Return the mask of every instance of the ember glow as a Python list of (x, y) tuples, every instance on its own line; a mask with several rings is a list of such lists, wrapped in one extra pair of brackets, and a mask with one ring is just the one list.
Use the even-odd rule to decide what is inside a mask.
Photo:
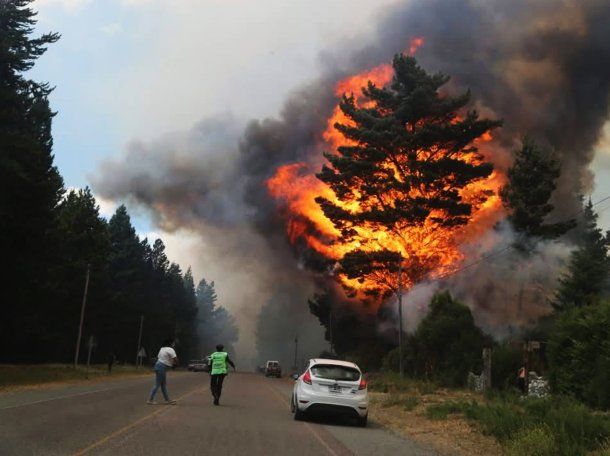
[[(398, 252), (405, 258), (403, 286), (409, 288), (419, 281), (446, 273), (458, 267), (465, 258), (459, 246), (472, 241), (493, 225), (502, 215), (502, 205), (497, 193), (505, 178), (495, 171), (489, 178), (475, 182), (462, 189), (462, 196), (465, 202), (472, 204), (473, 211), (470, 222), (466, 226), (444, 227), (435, 219), (444, 217), (442, 211), (432, 214), (422, 226), (406, 226), (393, 230), (374, 228), (365, 223), (355, 227), (357, 234), (351, 242), (344, 242), (339, 239), (339, 232), (325, 215), (315, 199), (320, 196), (353, 213), (360, 211), (360, 203), (354, 198), (349, 201), (340, 201), (328, 186), (316, 178), (315, 173), (319, 171), (325, 160), (321, 154), (311, 157), (310, 163), (293, 163), (279, 167), (274, 176), (267, 181), (269, 192), (283, 208), (288, 238), (293, 245), (305, 245), (328, 260), (337, 261), (350, 251), (359, 248), (367, 252), (386, 250)], [(393, 67), (385, 64), (341, 80), (336, 84), (335, 93), (338, 99), (344, 96), (353, 96), (359, 106), (370, 107), (372, 102), (364, 97), (362, 89), (370, 83), (383, 87), (392, 81)], [(340, 283), (363, 299), (370, 290), (380, 287), (390, 289), (396, 285), (396, 274), (383, 271), (368, 279), (352, 280), (340, 272), (335, 276)], [(337, 103), (328, 120), (326, 129), (322, 134), (324, 150), (336, 151), (338, 147), (351, 144), (336, 128), (334, 124), (350, 124), (351, 120), (345, 116)], [(489, 131), (476, 142), (483, 156), (488, 156), (492, 153), (493, 139)], [(423, 43), (423, 39), (419, 38), (412, 41), (410, 50), (412, 54)], [(420, 151), (424, 155), (432, 157), (433, 153), (429, 151)], [(426, 271), (427, 275), (418, 275), (417, 271)], [(464, 161), (473, 157), (464, 155)], [(390, 162), (387, 167), (395, 167)]]
[[(357, 234), (350, 243), (339, 240), (339, 232), (314, 199), (322, 197), (353, 213), (359, 212), (360, 204), (356, 198), (347, 201), (340, 201), (328, 186), (316, 178), (315, 173), (319, 171), (325, 160), (320, 152), (308, 162), (293, 163), (279, 167), (274, 176), (267, 181), (268, 190), (283, 210), (288, 238), (293, 245), (305, 245), (327, 259), (335, 262), (354, 249), (361, 249), (367, 252), (386, 250), (400, 253), (404, 259), (403, 287), (409, 288), (419, 281), (446, 273), (458, 268), (465, 258), (459, 246), (473, 242), (502, 217), (502, 205), (497, 191), (504, 182), (504, 176), (495, 171), (489, 178), (474, 182), (461, 190), (463, 200), (472, 205), (471, 221), (464, 226), (446, 227), (434, 220), (444, 216), (441, 210), (432, 214), (422, 226), (405, 226), (390, 230), (369, 226), (366, 222), (354, 228)], [(385, 86), (392, 80), (393, 70), (391, 65), (382, 65), (341, 80), (336, 84), (335, 93), (338, 99), (344, 96), (353, 96), (359, 106), (370, 108), (372, 101), (363, 96), (362, 88), (371, 82), (377, 86)], [(352, 280), (340, 272), (335, 276), (341, 284), (359, 297), (365, 298), (370, 290), (377, 288), (393, 289), (396, 285), (396, 273), (384, 270), (368, 279)], [(335, 123), (350, 125), (351, 120), (345, 116), (337, 104), (327, 122), (320, 150), (335, 152), (338, 147), (351, 144), (335, 127)], [(493, 152), (494, 143), (492, 135), (488, 132), (475, 142), (483, 157), (490, 157)], [(423, 44), (423, 38), (411, 43), (411, 53)], [(422, 155), (435, 160), (436, 152), (421, 150)], [(472, 156), (464, 155), (463, 161), (473, 160)], [(385, 165), (392, 170), (395, 165), (389, 162)], [(423, 275), (415, 271), (427, 271)]]

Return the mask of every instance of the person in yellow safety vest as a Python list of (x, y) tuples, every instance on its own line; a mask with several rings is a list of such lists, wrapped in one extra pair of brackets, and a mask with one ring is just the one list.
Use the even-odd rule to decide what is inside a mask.
[(227, 364), (232, 365), (234, 372), (236, 369), (234, 363), (230, 359), (227, 352), (224, 351), (224, 346), (220, 344), (216, 346), (216, 352), (212, 353), (208, 358), (210, 364), (211, 384), (210, 389), (214, 399), (214, 405), (219, 405), (219, 402), (222, 391), (222, 387), (224, 379), (227, 374)]

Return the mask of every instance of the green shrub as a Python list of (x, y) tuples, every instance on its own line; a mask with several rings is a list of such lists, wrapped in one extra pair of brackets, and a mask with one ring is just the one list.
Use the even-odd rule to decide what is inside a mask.
[[(460, 386), (465, 384), (468, 372), (481, 370), (481, 358), (482, 348), (490, 341), (475, 324), (472, 314), (469, 308), (452, 297), (449, 292), (442, 292), (433, 297), (430, 304), (429, 312), (419, 325), (414, 335), (408, 337), (404, 344), (403, 359), (405, 370), (411, 376), (435, 381), (444, 386)], [(383, 359), (383, 368), (388, 371), (397, 371), (399, 358), (398, 348), (388, 353)]]
[(555, 456), (557, 452), (554, 436), (546, 426), (542, 426), (529, 429), (524, 429), (518, 432), (513, 440), (507, 444), (506, 452), (507, 456)]
[[(549, 454), (561, 456), (573, 456), (584, 455), (603, 446), (610, 437), (610, 417), (593, 412), (584, 405), (565, 397), (551, 397), (540, 399), (519, 399), (510, 395), (503, 395), (484, 404), (473, 402), (462, 408), (465, 417), (476, 422), (484, 433), (495, 437), (515, 454), (519, 454), (517, 448), (527, 448), (526, 440), (534, 438), (527, 433), (543, 426), (545, 432), (552, 434), (554, 452)], [(516, 444), (517, 440), (522, 440), (520, 447)]]
[(610, 408), (610, 346), (610, 339), (607, 334), (610, 326), (610, 301), (600, 303), (583, 308), (576, 308), (567, 310), (558, 315), (551, 330), (548, 347), (549, 375), (552, 389), (558, 394), (571, 395), (595, 407), (606, 409)]
[(583, 454), (601, 447), (610, 436), (610, 419), (606, 416), (594, 413), (584, 405), (566, 397), (562, 398), (552, 397), (541, 399), (533, 399), (524, 402), (525, 411), (537, 421), (543, 421), (549, 428), (553, 432), (557, 446), (560, 450), (557, 454), (570, 455)]
[(472, 403), (464, 410), (466, 418), (477, 422), (485, 434), (493, 436), (502, 442), (509, 440), (518, 432), (522, 429), (526, 428), (533, 424), (532, 420), (518, 407), (511, 403), (502, 401), (496, 401), (488, 404), (480, 405), (476, 403)]

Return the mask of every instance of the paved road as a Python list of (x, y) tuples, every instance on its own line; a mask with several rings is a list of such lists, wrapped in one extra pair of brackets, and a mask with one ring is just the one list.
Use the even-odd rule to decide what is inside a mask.
[(170, 394), (180, 402), (175, 406), (161, 405), (151, 406), (144, 403), (153, 378), (141, 378), (0, 395), (0, 455), (204, 455), (208, 454), (223, 455), (403, 455), (428, 456), (434, 454), (418, 447), (413, 443), (391, 435), (373, 424), (368, 428), (362, 429), (343, 422), (295, 422), (288, 410), (288, 399), (291, 386), (288, 382), (245, 373), (231, 374), (226, 380), (220, 407), (213, 406), (207, 383), (209, 376), (203, 373), (171, 372), (168, 379)]

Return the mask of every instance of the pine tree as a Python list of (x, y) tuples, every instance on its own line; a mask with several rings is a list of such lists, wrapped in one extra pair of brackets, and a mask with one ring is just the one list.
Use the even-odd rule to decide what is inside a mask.
[[(5, 258), (10, 260), (10, 267), (3, 268), (2, 306), (3, 312), (0, 340), (6, 345), (25, 347), (29, 342), (21, 329), (30, 326), (35, 333), (43, 322), (46, 272), (51, 263), (50, 257), (54, 244), (49, 235), (55, 218), (55, 210), (63, 191), (63, 182), (53, 162), (51, 128), (53, 114), (49, 106), (48, 97), (52, 89), (48, 84), (35, 82), (24, 76), (46, 50), (46, 46), (57, 41), (59, 35), (51, 33), (32, 39), (36, 13), (28, 6), (31, 2), (27, 0), (0, 1), (0, 218), (2, 225), (0, 232), (0, 250)], [(7, 356), (16, 355), (16, 351), (0, 358), (8, 360)]]
[[(175, 337), (181, 352), (185, 358), (190, 358), (198, 354), (197, 333), (196, 323), (198, 310), (195, 301), (189, 293), (189, 290), (184, 277), (179, 266), (175, 263), (171, 263), (167, 272), (167, 282), (169, 286), (170, 299), (173, 306), (175, 325)], [(190, 281), (192, 285), (192, 275), (189, 268)]]
[(42, 333), (45, 338), (44, 347), (54, 351), (46, 356), (48, 360), (70, 360), (73, 349), (74, 339), (77, 329), (86, 271), (89, 266), (92, 278), (88, 292), (88, 311), (84, 329), (86, 335), (96, 335), (99, 339), (102, 328), (98, 323), (102, 321), (108, 296), (108, 270), (110, 250), (110, 243), (106, 221), (99, 216), (99, 208), (89, 188), (76, 191), (72, 189), (58, 206), (57, 229), (58, 248), (53, 268), (48, 271), (52, 281), (47, 299), (48, 307), (45, 329)]
[(550, 201), (552, 195), (556, 188), (556, 182), (560, 175), (560, 162), (554, 154), (541, 148), (530, 139), (526, 138), (521, 149), (516, 152), (515, 160), (508, 172), (508, 184), (502, 188), (500, 194), (504, 204), (509, 212), (508, 219), (518, 233), (527, 237), (536, 237), (546, 239), (556, 238), (564, 234), (576, 225), (573, 220), (556, 223), (545, 223), (545, 219), (554, 208)]
[(610, 246), (610, 240), (608, 233), (604, 234), (597, 224), (598, 217), (593, 208), (591, 200), (584, 207), (581, 223), (582, 227), (582, 236), (578, 247), (571, 255), (567, 273), (561, 278), (559, 288), (552, 304), (557, 311), (575, 307), (584, 307), (597, 303), (602, 296), (607, 296), (610, 276), (610, 258), (607, 253)]
[[(411, 248), (411, 239), (405, 238), (405, 230), (425, 227), (426, 235), (432, 238), (467, 223), (475, 205), (485, 200), (487, 195), (479, 194), (467, 201), (459, 192), (468, 185), (488, 177), (492, 171), (491, 164), (485, 163), (472, 142), (501, 123), (495, 120), (480, 120), (476, 111), (462, 112), (470, 98), (469, 92), (457, 96), (441, 95), (439, 91), (450, 79), (442, 74), (427, 74), (410, 56), (398, 55), (393, 59), (394, 77), (388, 87), (379, 88), (370, 82), (362, 92), (371, 103), (360, 107), (352, 95), (344, 95), (339, 107), (350, 121), (334, 126), (351, 144), (342, 146), (334, 153), (324, 154), (331, 166), (324, 166), (318, 177), (334, 191), (340, 204), (321, 197), (316, 201), (341, 234), (338, 243), (349, 246), (356, 244), (340, 260), (342, 271), (349, 279), (370, 280), (378, 285), (370, 293), (388, 292), (392, 285), (385, 282), (389, 272), (395, 272), (401, 256), (405, 257), (405, 278), (412, 283), (420, 279), (439, 264), (440, 259), (436, 253), (427, 251), (426, 256)], [(379, 248), (375, 242), (379, 233), (392, 239), (401, 249)]]
[(216, 334), (214, 318), (214, 311), (216, 307), (216, 303), (218, 298), (215, 290), (213, 281), (209, 283), (202, 278), (197, 287), (196, 294), (196, 299), (198, 310), (198, 323), (200, 343), (203, 353), (208, 353), (212, 351), (215, 344), (215, 340)]
[(198, 310), (199, 336), (200, 343), (203, 353), (210, 353), (216, 344), (221, 343), (230, 351), (233, 349), (233, 345), (238, 339), (238, 329), (233, 316), (223, 307), (217, 305), (218, 298), (214, 286), (214, 282), (208, 282), (203, 278), (198, 285), (196, 293)]
[[(135, 358), (133, 342), (133, 335), (137, 330), (140, 317), (145, 312), (147, 305), (143, 298), (143, 293), (146, 283), (145, 271), (146, 263), (144, 255), (145, 250), (131, 223), (131, 218), (122, 204), (108, 222), (108, 228), (111, 247), (109, 270), (110, 270), (110, 300), (106, 317), (107, 328), (112, 332), (112, 344), (118, 358), (130, 361)], [(162, 337), (170, 337), (174, 332), (170, 332)], [(147, 321), (147, 325), (151, 323)]]

